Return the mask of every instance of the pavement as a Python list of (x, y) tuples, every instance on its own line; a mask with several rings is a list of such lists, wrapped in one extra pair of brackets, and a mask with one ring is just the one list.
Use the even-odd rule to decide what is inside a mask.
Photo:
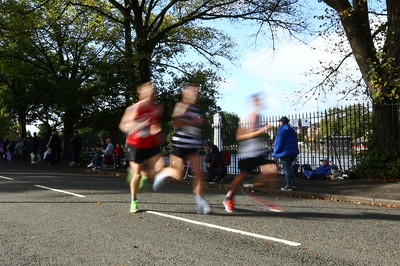
[[(295, 179), (296, 183), (296, 189), (289, 192), (280, 191), (280, 187), (284, 186), (284, 176), (280, 176), (270, 180), (264, 185), (256, 178), (251, 176), (243, 182), (242, 190), (272, 194), (283, 196), (310, 198), (324, 200), (351, 202), (355, 204), (366, 204), (376, 206), (394, 208), (400, 208), (400, 178), (383, 181), (379, 180), (354, 179), (350, 180), (309, 180), (298, 178)], [(3, 168), (5, 164), (12, 164), (13, 167), (20, 168), (38, 169), (42, 171), (52, 171), (56, 170), (68, 172), (79, 172), (87, 174), (104, 175), (109, 175), (124, 178), (126, 177), (126, 167), (122, 167), (110, 170), (100, 170), (94, 171), (83, 166), (77, 167), (69, 167), (68, 164), (61, 162), (60, 164), (49, 166), (43, 163), (36, 164), (32, 164), (25, 162), (15, 163), (17, 162), (0, 162), (0, 167)], [(206, 183), (206, 187), (228, 190), (230, 184), (234, 177), (233, 175), (228, 175), (221, 183)], [(189, 184), (191, 183), (191, 178), (187, 178), (181, 181), (174, 181)]]
[[(243, 189), (268, 193), (278, 195), (326, 200), (351, 202), (357, 204), (365, 204), (377, 206), (396, 208), (400, 208), (400, 179), (394, 180), (387, 182), (372, 180), (363, 180), (359, 179), (347, 180), (308, 180), (300, 178), (295, 178), (296, 187), (293, 191), (285, 192), (279, 189), (285, 185), (284, 176), (279, 176), (274, 180), (270, 181), (271, 186), (259, 187), (261, 184), (251, 177), (243, 182)], [(215, 186), (221, 185), (228, 189), (230, 183), (235, 176), (227, 176), (222, 183), (212, 184), (207, 184)]]

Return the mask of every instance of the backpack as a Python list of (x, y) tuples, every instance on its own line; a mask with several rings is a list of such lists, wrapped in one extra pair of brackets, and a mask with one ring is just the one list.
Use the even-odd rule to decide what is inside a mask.
[(310, 179), (310, 175), (311, 176), (313, 172), (312, 168), (310, 164), (304, 164), (302, 165), (301, 166), (302, 175), (301, 177), (305, 179)]
[(225, 162), (226, 166), (229, 166), (231, 163), (231, 155), (229, 151), (228, 150), (224, 150), (223, 152), (222, 150), (222, 156)]
[(346, 180), (353, 179), (355, 179), (356, 175), (353, 171), (344, 171), (342, 175), (342, 178)]
[(292, 172), (294, 177), (301, 177), (303, 173), (302, 169), (298, 163), (293, 163), (291, 166)]

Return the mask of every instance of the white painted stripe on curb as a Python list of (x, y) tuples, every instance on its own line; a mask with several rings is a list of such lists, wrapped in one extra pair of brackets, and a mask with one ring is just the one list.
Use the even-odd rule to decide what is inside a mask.
[(2, 178), (8, 180), (13, 180), (13, 179), (8, 177), (2, 176), (0, 176), (0, 178)]
[(253, 233), (235, 229), (216, 225), (208, 223), (201, 222), (184, 218), (179, 217), (166, 214), (152, 211), (146, 211), (146, 213), (148, 213), (181, 221), (185, 222), (204, 226), (221, 230), (244, 235), (271, 241), (282, 243), (291, 246), (300, 246), (301, 244), (299, 243), (286, 240), (268, 236)]
[(86, 197), (86, 196), (70, 192), (62, 190), (51, 188), (39, 185), (34, 185), (37, 187), (50, 190), (53, 191), (67, 194), (79, 197)]

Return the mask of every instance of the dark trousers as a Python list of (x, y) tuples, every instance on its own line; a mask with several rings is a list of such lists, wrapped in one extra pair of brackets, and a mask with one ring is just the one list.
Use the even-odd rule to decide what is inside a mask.
[(291, 167), (292, 164), (295, 160), (297, 156), (284, 156), (280, 158), (283, 168), (286, 181), (286, 187), (291, 187), (295, 185), (294, 179)]
[(226, 172), (220, 170), (215, 168), (207, 167), (207, 179), (208, 181), (212, 181), (217, 178), (221, 179), (225, 177), (226, 173)]
[(72, 161), (76, 162), (74, 163), (76, 164), (80, 164), (80, 150), (73, 150), (72, 153)]

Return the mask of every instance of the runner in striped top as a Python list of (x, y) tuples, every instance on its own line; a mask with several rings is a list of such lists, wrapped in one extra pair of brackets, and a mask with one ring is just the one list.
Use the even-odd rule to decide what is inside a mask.
[[(192, 104), (188, 104), (182, 116), (178, 116), (180, 115), (174, 117), (174, 125), (180, 125), (179, 127), (177, 126), (175, 130), (176, 130), (172, 138), (172, 143), (173, 147), (185, 148), (190, 149), (196, 149), (202, 144), (201, 137), (201, 131), (200, 127), (203, 120), (201, 112), (196, 106)], [(185, 106), (176, 106), (179, 108), (185, 108)], [(178, 103), (178, 105), (182, 105), (182, 103)]]
[(203, 199), (204, 180), (200, 165), (200, 157), (198, 153), (199, 146), (201, 145), (201, 131), (200, 126), (206, 123), (200, 111), (195, 104), (198, 98), (198, 86), (193, 84), (188, 84), (182, 92), (182, 101), (176, 104), (172, 117), (175, 130), (172, 140), (173, 151), (170, 156), (170, 166), (165, 168), (159, 173), (155, 177), (152, 190), (157, 191), (163, 186), (168, 176), (177, 179), (181, 179), (183, 175), (183, 168), (184, 162), (189, 161), (195, 174), (195, 178), (193, 181), (193, 193), (194, 193), (197, 206), (197, 212), (203, 214), (208, 214), (211, 210), (210, 205)]

